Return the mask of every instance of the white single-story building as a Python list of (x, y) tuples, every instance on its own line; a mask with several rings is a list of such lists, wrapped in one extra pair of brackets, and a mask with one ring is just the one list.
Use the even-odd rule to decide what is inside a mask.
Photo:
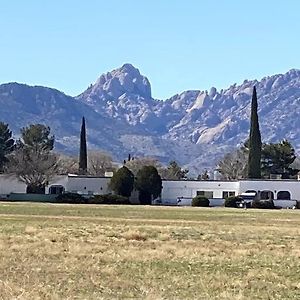
[[(163, 203), (170, 204), (174, 204), (179, 201), (179, 205), (190, 205), (193, 197), (200, 195), (207, 197), (210, 201), (210, 206), (222, 206), (224, 203), (224, 199), (230, 196), (235, 196), (251, 192), (259, 193), (262, 199), (273, 199), (276, 205), (284, 207), (295, 206), (296, 201), (300, 201), (300, 180), (283, 180), (279, 179), (277, 180), (248, 180), (226, 181), (216, 180), (194, 181), (163, 181), (163, 186), (161, 199)], [(290, 200), (294, 200), (291, 203)]]
[[(5, 196), (3, 195), (7, 195), (11, 193), (26, 193), (27, 189), (27, 185), (23, 182), (19, 180), (16, 176), (12, 175), (1, 174), (0, 177), (0, 195)], [(53, 178), (53, 179), (45, 189), (46, 194), (50, 193), (51, 187), (52, 189), (56, 186), (65, 188), (68, 184), (68, 176), (66, 175), (60, 175)]]
[[(275, 180), (241, 180), (233, 181), (211, 180), (163, 180), (162, 185), (161, 204), (177, 204), (178, 199), (182, 199), (181, 205), (190, 205), (191, 199), (197, 195), (202, 195), (210, 199), (210, 206), (216, 206), (223, 205), (225, 197), (239, 195), (246, 192), (259, 192), (262, 197), (268, 199), (273, 199), (280, 206), (287, 206), (281, 201), (289, 200), (295, 200), (300, 201), (300, 180), (286, 180), (279, 179)], [(101, 177), (70, 174), (68, 175), (58, 176), (53, 179), (46, 188), (46, 194), (55, 194), (63, 192), (74, 192), (87, 195), (100, 194), (107, 194), (112, 192), (109, 187), (111, 177)], [(26, 185), (12, 176), (0, 175), (0, 195), (15, 193), (26, 193)], [(136, 198), (136, 192), (134, 197)]]

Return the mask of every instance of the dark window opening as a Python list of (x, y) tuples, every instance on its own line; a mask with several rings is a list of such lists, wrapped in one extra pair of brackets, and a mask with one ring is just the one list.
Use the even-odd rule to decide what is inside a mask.
[(60, 185), (54, 185), (50, 186), (49, 190), (49, 194), (62, 194), (64, 191), (64, 187)]
[(277, 194), (277, 199), (280, 200), (291, 200), (291, 196), (289, 191), (279, 191)]
[(235, 196), (235, 192), (233, 191), (223, 191), (222, 196), (223, 199), (227, 199), (226, 198)]
[(260, 199), (265, 200), (274, 200), (274, 194), (273, 192), (268, 190), (263, 190), (265, 191), (261, 191), (260, 195)]
[(197, 196), (203, 196), (209, 199), (212, 199), (213, 197), (213, 191), (197, 191)]

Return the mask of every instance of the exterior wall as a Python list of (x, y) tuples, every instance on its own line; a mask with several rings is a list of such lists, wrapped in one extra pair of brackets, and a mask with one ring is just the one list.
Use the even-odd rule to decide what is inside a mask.
[(274, 200), (274, 205), (279, 207), (286, 208), (292, 208), (297, 206), (297, 201), (295, 200)]
[[(110, 192), (108, 185), (110, 178), (98, 177), (71, 176), (63, 175), (61, 176), (57, 176), (53, 179), (51, 181), (45, 190), (45, 193), (48, 194), (49, 190), (52, 185), (60, 185), (64, 187), (66, 191), (74, 191), (84, 194), (88, 194), (89, 191), (95, 194), (105, 194)], [(26, 193), (26, 184), (20, 181), (14, 176), (0, 175), (0, 195), (7, 195), (11, 193)]]
[(26, 193), (26, 184), (18, 180), (19, 179), (14, 176), (10, 175), (0, 175), (0, 195), (7, 195), (11, 193), (11, 192), (20, 193)]
[[(26, 184), (18, 180), (19, 179), (12, 175), (0, 175), (0, 195), (7, 195), (11, 193), (26, 193), (26, 188), (27, 188)], [(50, 183), (46, 188), (45, 191), (46, 195), (47, 194), (51, 185), (61, 185), (65, 187), (66, 187), (67, 183), (67, 176), (56, 176)]]
[(210, 206), (213, 207), (223, 207), (225, 204), (225, 199), (209, 199), (210, 203)]
[(111, 178), (107, 177), (99, 177), (85, 176), (69, 175), (68, 178), (66, 186), (66, 191), (71, 192), (76, 192), (84, 194), (106, 194), (111, 192), (108, 186), (109, 182), (110, 182)]
[(68, 176), (66, 175), (59, 175), (52, 179), (48, 186), (46, 187), (45, 192), (47, 194), (49, 194), (49, 190), (52, 185), (60, 185), (64, 187), (66, 189), (68, 181)]
[(163, 181), (162, 183), (163, 187), (162, 192), (162, 200), (175, 200), (179, 197), (193, 198), (197, 195), (197, 191), (209, 191), (213, 192), (213, 198), (222, 198), (224, 191), (230, 192), (235, 192), (236, 196), (239, 192), (239, 181)]
[(291, 199), (298, 200), (300, 200), (300, 181), (290, 180), (246, 180), (244, 181), (240, 181), (240, 188), (239, 193), (246, 192), (244, 191), (250, 190), (261, 191), (265, 190), (269, 190), (273, 192), (274, 194), (274, 199), (277, 199), (277, 193), (280, 191), (289, 191), (291, 195)]
[(246, 180), (242, 181), (163, 181), (162, 197), (162, 203), (169, 204), (176, 204), (177, 197), (183, 197), (188, 199), (182, 199), (181, 205), (190, 205), (192, 198), (197, 195), (197, 191), (213, 191), (213, 199), (210, 199), (210, 206), (222, 206), (225, 200), (221, 200), (224, 191), (234, 191), (236, 195), (240, 194), (249, 190), (261, 191), (266, 190), (271, 190), (274, 194), (274, 202), (276, 206), (291, 207), (295, 205), (295, 201), (277, 200), (277, 193), (280, 191), (289, 191), (291, 195), (291, 200), (300, 200), (300, 181), (284, 180)]

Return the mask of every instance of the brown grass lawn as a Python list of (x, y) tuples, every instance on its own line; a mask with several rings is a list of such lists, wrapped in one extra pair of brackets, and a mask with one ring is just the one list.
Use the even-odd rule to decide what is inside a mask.
[(272, 211), (256, 210), (167, 207), (71, 205), (0, 203), (0, 299), (300, 299), (300, 210), (280, 210)]

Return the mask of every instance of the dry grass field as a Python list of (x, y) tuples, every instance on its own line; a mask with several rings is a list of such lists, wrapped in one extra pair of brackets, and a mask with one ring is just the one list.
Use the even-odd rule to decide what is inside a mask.
[(71, 205), (0, 203), (0, 299), (300, 299), (300, 210), (278, 210), (274, 211), (252, 210), (169, 207)]

